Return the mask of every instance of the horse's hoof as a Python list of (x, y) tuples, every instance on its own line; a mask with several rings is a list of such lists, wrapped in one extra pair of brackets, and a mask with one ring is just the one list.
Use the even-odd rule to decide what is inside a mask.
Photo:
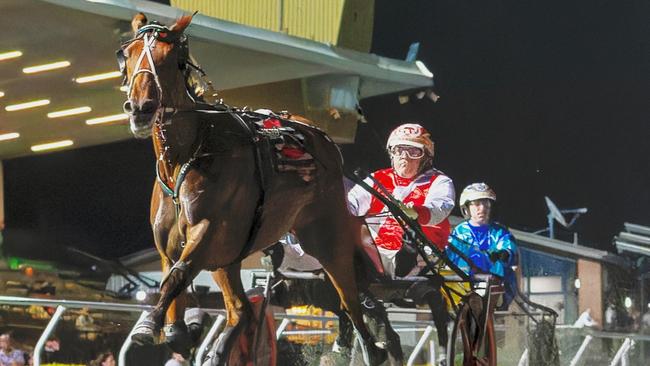
[(186, 360), (190, 357), (193, 344), (186, 325), (183, 320), (178, 320), (173, 324), (164, 327), (165, 342), (173, 352), (180, 353)]
[(155, 324), (152, 320), (145, 319), (138, 323), (135, 327), (131, 337), (132, 342), (138, 345), (149, 345), (154, 344), (154, 338)]
[(149, 345), (153, 345), (154, 343), (154, 337), (149, 334), (136, 333), (132, 334), (131, 339), (132, 343), (139, 346)]

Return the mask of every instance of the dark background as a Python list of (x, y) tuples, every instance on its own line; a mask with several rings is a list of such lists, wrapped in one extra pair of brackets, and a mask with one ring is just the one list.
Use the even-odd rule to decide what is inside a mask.
[[(361, 103), (370, 122), (359, 126), (356, 145), (344, 146), (345, 164), (375, 169), (389, 165), (383, 148), (390, 129), (403, 122), (420, 121), (430, 130), (436, 143), (435, 165), (454, 179), (458, 194), (470, 182), (485, 181), (497, 191), (499, 220), (509, 226), (533, 231), (546, 227), (544, 196), (548, 195), (562, 208), (589, 207), (589, 213), (579, 219), (575, 227), (580, 234), (581, 244), (612, 250), (611, 240), (626, 221), (650, 226), (650, 194), (648, 190), (650, 159), (650, 109), (650, 3), (643, 1), (429, 1), (376, 1), (373, 53), (403, 59), (411, 42), (421, 42), (419, 57), (435, 75), (435, 90), (442, 98), (436, 103), (411, 96), (409, 104), (399, 104), (396, 95), (371, 98)], [(149, 141), (132, 141), (4, 161), (6, 214), (5, 248), (12, 254), (51, 258), (56, 255), (47, 243), (70, 245), (110, 258), (153, 246), (148, 221), (149, 198), (154, 176), (154, 158)], [(570, 239), (570, 233), (559, 231), (560, 237)]]

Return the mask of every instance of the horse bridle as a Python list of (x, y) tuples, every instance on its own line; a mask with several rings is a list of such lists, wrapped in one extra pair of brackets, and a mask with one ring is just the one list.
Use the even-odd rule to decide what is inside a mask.
[[(140, 28), (137, 32), (136, 37), (123, 43), (121, 47), (116, 53), (118, 64), (123, 77), (122, 85), (127, 85), (127, 102), (130, 101), (133, 88), (133, 83), (137, 75), (143, 73), (148, 73), (153, 76), (157, 91), (159, 96), (158, 101), (157, 111), (161, 110), (162, 105), (163, 91), (153, 60), (152, 51), (157, 41), (173, 44), (179, 47), (178, 66), (180, 70), (187, 74), (188, 65), (199, 72), (203, 77), (205, 73), (201, 68), (193, 64), (189, 59), (189, 50), (187, 36), (182, 33), (176, 36), (174, 32), (165, 26), (153, 22)], [(143, 42), (143, 47), (137, 59), (133, 73), (129, 80), (126, 68), (126, 63), (127, 57), (124, 51), (126, 47), (133, 42), (141, 39)], [(149, 64), (149, 68), (142, 67), (142, 62), (146, 58)], [(189, 90), (190, 99), (194, 100)]]

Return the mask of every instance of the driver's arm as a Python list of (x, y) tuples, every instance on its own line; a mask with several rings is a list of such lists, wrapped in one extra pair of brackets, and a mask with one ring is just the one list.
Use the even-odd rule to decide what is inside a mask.
[(517, 265), (518, 260), (516, 255), (517, 249), (514, 239), (510, 232), (506, 229), (500, 229), (504, 231), (499, 237), (497, 241), (491, 249), (491, 254), (498, 254), (498, 259), (506, 266), (510, 266)]
[(455, 191), (452, 180), (446, 176), (442, 175), (437, 177), (430, 187), (424, 202), (423, 205), (412, 206), (418, 214), (418, 222), (422, 225), (435, 225), (441, 222), (448, 217), (455, 205)]
[[(356, 185), (348, 192), (347, 197), (348, 208), (350, 213), (356, 216), (365, 216), (368, 212), (370, 208), (372, 197), (371, 193), (359, 185)], [(363, 181), (370, 186), (373, 187), (374, 183), (371, 178), (367, 178)]]

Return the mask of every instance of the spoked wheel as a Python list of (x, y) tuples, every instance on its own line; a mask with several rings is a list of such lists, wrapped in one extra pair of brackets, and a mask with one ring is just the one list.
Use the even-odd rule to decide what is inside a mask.
[(457, 313), (452, 332), (449, 341), (447, 362), (449, 366), (497, 366), (497, 357), (493, 318), (491, 312), (485, 312), (490, 314), (485, 320), (483, 299), (477, 294), (471, 293), (463, 301)]

